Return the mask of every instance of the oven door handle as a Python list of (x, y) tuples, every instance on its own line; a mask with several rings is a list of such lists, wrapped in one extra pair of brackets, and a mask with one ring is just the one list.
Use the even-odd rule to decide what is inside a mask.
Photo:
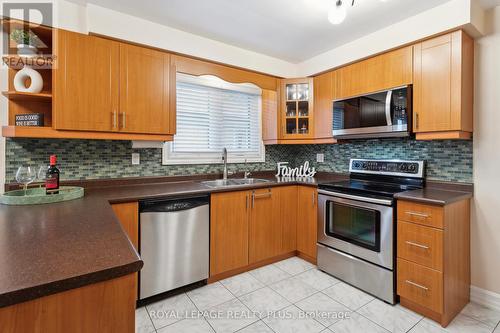
[(359, 196), (342, 193), (326, 191), (324, 190), (318, 190), (318, 193), (324, 195), (342, 198), (354, 200), (371, 203), (384, 205), (391, 206), (392, 206), (392, 200), (379, 199), (375, 198)]

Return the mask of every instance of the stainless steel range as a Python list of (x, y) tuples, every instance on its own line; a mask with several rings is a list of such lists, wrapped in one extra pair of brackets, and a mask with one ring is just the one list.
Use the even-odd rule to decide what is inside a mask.
[(385, 301), (394, 305), (396, 296), (395, 287), (395, 227), (396, 207), (394, 197), (395, 193), (424, 187), (424, 161), (379, 160), (351, 159), (350, 164), (350, 180), (319, 185), (318, 214), (318, 268)]

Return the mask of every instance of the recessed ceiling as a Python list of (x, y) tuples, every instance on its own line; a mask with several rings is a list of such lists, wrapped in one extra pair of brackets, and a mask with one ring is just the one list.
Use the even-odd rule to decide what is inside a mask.
[(356, 0), (354, 7), (349, 7), (346, 20), (340, 25), (331, 25), (327, 19), (328, 8), (334, 0), (141, 0), (88, 0), (88, 2), (122, 12), (168, 26), (253, 51), (296, 63), (306, 60), (314, 56), (446, 2), (450, 0)]

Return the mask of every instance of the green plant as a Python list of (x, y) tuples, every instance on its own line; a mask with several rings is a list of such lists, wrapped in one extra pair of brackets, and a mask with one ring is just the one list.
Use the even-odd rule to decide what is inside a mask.
[(18, 44), (25, 44), (33, 46), (37, 46), (36, 45), (39, 40), (38, 36), (36, 36), (33, 32), (29, 31), (26, 31), (22, 29), (16, 29), (11, 32), (10, 36), (11, 40), (15, 41)]

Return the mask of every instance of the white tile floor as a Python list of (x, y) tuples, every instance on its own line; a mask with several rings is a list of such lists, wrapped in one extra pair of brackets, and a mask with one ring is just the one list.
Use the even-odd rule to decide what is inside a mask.
[(345, 332), (364, 333), (404, 332), (417, 333), (483, 333), (500, 333), (500, 312), (471, 303), (455, 319), (446, 329), (441, 328), (438, 324), (398, 305), (391, 306), (318, 270), (312, 264), (295, 257), (267, 266), (169, 298), (136, 310), (136, 333), (202, 333), (206, 332), (277, 333), (341, 333)]

